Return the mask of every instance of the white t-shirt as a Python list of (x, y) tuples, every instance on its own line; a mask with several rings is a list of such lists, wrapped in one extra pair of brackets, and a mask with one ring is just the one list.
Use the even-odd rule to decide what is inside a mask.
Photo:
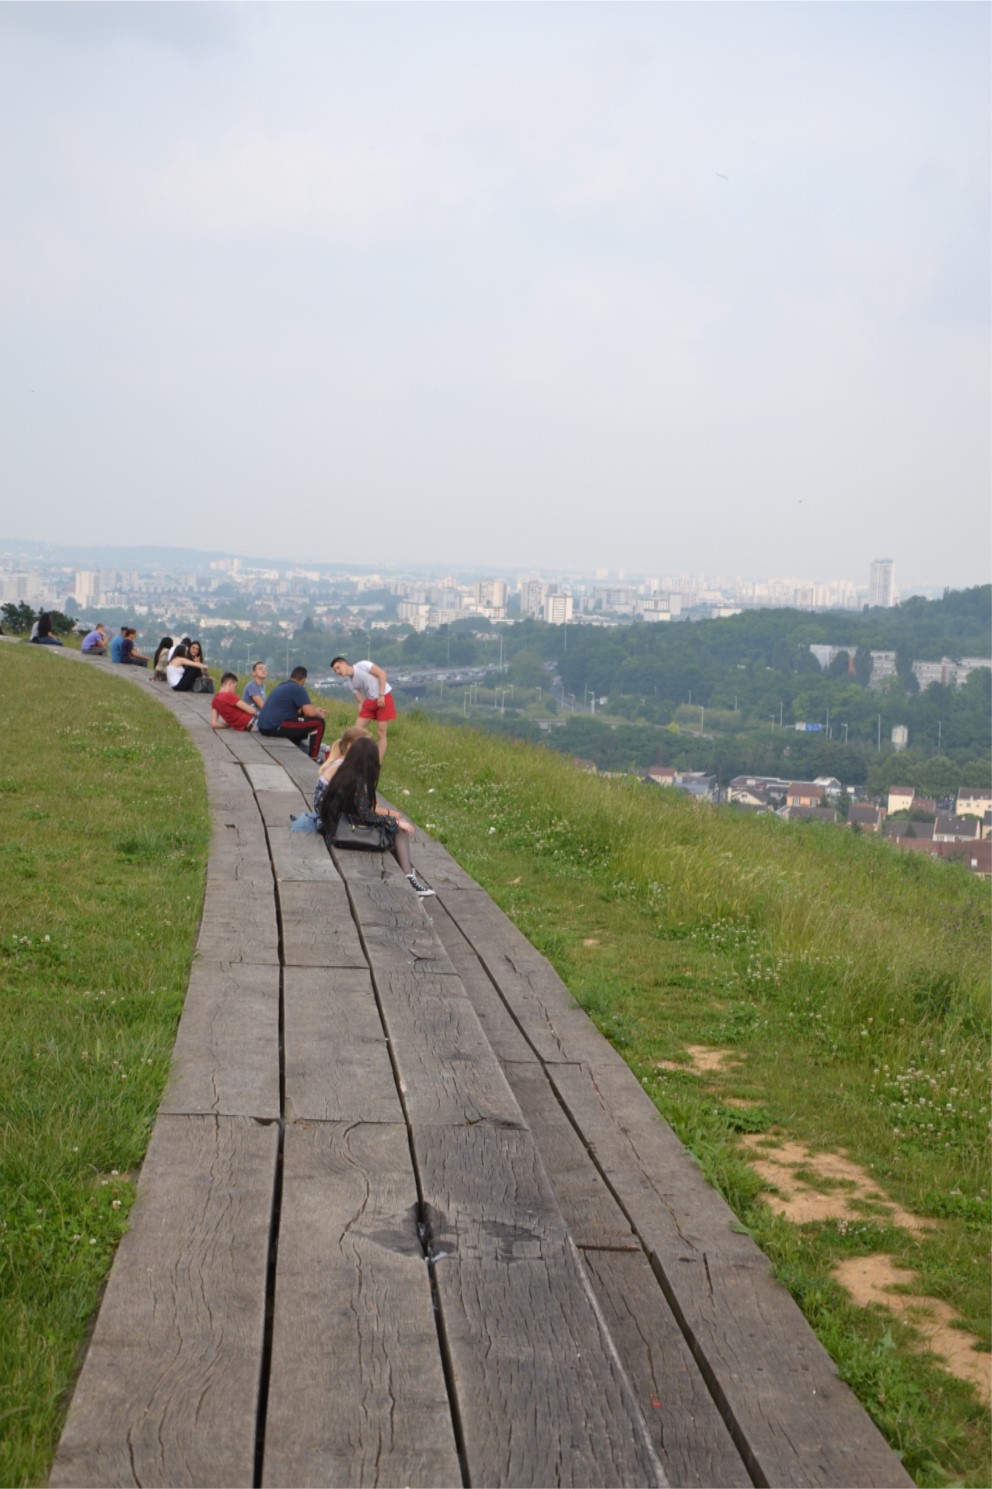
[[(362, 694), (366, 699), (379, 699), (380, 693), (379, 681), (371, 671), (373, 665), (370, 660), (364, 660), (355, 664), (351, 685), (354, 690)], [(385, 689), (386, 694), (392, 691), (391, 686), (387, 683)]]
[(169, 664), (166, 668), (166, 678), (169, 686), (175, 688), (181, 680), (185, 669), (179, 662)]

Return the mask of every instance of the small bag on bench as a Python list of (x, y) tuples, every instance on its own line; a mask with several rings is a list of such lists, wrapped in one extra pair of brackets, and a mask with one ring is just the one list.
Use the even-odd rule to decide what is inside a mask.
[(343, 814), (338, 820), (331, 846), (342, 849), (361, 849), (380, 852), (390, 851), (396, 829), (393, 823), (384, 821), (370, 824), (353, 821)]

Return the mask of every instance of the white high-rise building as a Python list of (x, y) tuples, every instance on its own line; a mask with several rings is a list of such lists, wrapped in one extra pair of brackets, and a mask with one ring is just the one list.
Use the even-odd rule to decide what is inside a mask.
[(573, 601), (571, 595), (559, 594), (553, 594), (546, 597), (544, 605), (544, 619), (549, 624), (567, 624), (573, 617)]
[(80, 608), (85, 609), (96, 604), (99, 592), (99, 575), (93, 571), (77, 571), (75, 578), (74, 596)]
[(890, 608), (895, 604), (894, 562), (890, 559), (879, 559), (872, 562), (870, 570), (868, 606)]

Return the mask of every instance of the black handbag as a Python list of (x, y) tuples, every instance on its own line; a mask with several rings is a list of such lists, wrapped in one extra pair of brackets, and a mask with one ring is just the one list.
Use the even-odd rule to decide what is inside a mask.
[(357, 849), (381, 852), (391, 850), (395, 827), (391, 822), (381, 821), (370, 824), (354, 821), (343, 814), (338, 820), (331, 846), (341, 849)]

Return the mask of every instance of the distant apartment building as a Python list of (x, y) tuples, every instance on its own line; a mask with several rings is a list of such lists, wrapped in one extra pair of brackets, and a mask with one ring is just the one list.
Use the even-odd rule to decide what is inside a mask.
[(895, 651), (878, 651), (872, 650), (870, 654), (871, 658), (871, 670), (869, 680), (869, 687), (878, 687), (889, 678), (896, 676), (897, 672)]
[(868, 604), (872, 607), (890, 608), (896, 603), (894, 571), (894, 561), (886, 558), (873, 561), (870, 567)]
[(634, 614), (643, 620), (649, 622), (667, 622), (681, 615), (682, 605), (682, 595), (675, 593), (654, 595), (638, 598), (634, 606)]
[(508, 596), (508, 587), (505, 581), (494, 579), (483, 579), (473, 586), (473, 594), (476, 606), (484, 610), (499, 609), (505, 613)]
[(573, 601), (571, 595), (561, 594), (549, 594), (545, 600), (544, 605), (544, 620), (549, 624), (565, 624), (573, 619)]
[(942, 685), (953, 685), (957, 679), (957, 665), (952, 659), (945, 657), (938, 662), (916, 661), (912, 663), (912, 672), (917, 681), (918, 686), (921, 692), (934, 683), (938, 683)]
[(849, 668), (853, 671), (853, 663), (857, 648), (853, 645), (838, 646), (814, 643), (809, 646), (810, 652), (817, 660), (822, 670), (827, 670), (841, 652), (846, 653), (849, 659)]
[(84, 609), (97, 605), (99, 596), (98, 574), (94, 571), (76, 571), (73, 594), (79, 607)]
[(523, 618), (542, 618), (544, 614), (544, 604), (549, 592), (554, 588), (539, 578), (531, 578), (521, 582), (520, 588), (521, 598), (521, 614)]

